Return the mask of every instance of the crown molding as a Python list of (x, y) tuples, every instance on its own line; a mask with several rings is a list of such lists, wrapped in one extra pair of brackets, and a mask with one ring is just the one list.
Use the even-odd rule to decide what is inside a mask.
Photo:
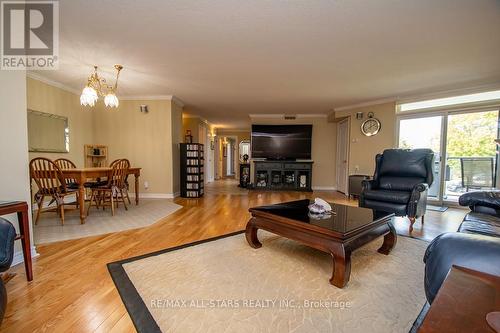
[(271, 119), (269, 118), (276, 119), (283, 119), (286, 117), (296, 117), (296, 119), (311, 118), (326, 118), (329, 116), (326, 114), (249, 114), (249, 117), (252, 118), (258, 119), (259, 118), (264, 118)]
[(28, 71), (26, 75), (27, 77), (41, 82), (46, 84), (66, 91), (72, 93), (76, 95), (80, 95), (80, 91), (74, 89), (68, 86), (61, 83), (44, 77), (38, 74), (31, 72)]
[(353, 109), (358, 108), (365, 107), (382, 104), (393, 102), (395, 102), (399, 99), (396, 97), (391, 97), (387, 98), (379, 99), (353, 104), (334, 108), (333, 111), (344, 111)]
[(329, 116), (326, 114), (297, 114), (295, 115), (297, 119), (308, 118), (326, 118)]
[(333, 111), (344, 111), (357, 108), (371, 106), (393, 102), (398, 104), (415, 102), (432, 99), (436, 99), (456, 96), (477, 93), (483, 92), (491, 90), (496, 90), (500, 89), (500, 84), (498, 83), (491, 84), (475, 85), (467, 88), (445, 89), (437, 90), (437, 92), (417, 93), (413, 93), (403, 94), (399, 96), (395, 96), (363, 102), (334, 108)]
[(211, 122), (204, 118), (198, 115), (191, 114), (185, 113), (183, 113), (182, 116), (182, 118), (194, 119), (198, 119), (203, 123), (207, 124), (209, 126), (214, 126), (215, 128), (215, 125), (211, 123)]
[(185, 103), (179, 98), (176, 96), (172, 95), (172, 101), (173, 103), (178, 105), (180, 108), (184, 108), (185, 107)]
[[(179, 106), (179, 107), (184, 108), (185, 104), (181, 99), (176, 96), (172, 95), (122, 95), (118, 94), (119, 100), (167, 100), (171, 101)], [(27, 72), (27, 77), (41, 82), (49, 85), (69, 92), (79, 96), (81, 92), (61, 83), (47, 78), (35, 73), (31, 72)]]

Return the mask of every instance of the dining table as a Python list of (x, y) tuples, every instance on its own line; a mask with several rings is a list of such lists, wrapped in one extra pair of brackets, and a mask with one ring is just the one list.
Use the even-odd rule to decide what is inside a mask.
[[(93, 179), (109, 177), (112, 170), (112, 168), (108, 167), (89, 167), (83, 168), (62, 169), (63, 177), (70, 179), (75, 179), (78, 184), (78, 194), (80, 216), (80, 220), (81, 224), (85, 223), (86, 216), (85, 203), (85, 189), (84, 185), (88, 179)], [(137, 167), (130, 167), (128, 170), (128, 175), (134, 175), (135, 181), (135, 204), (138, 205), (139, 203), (139, 180), (141, 168)]]

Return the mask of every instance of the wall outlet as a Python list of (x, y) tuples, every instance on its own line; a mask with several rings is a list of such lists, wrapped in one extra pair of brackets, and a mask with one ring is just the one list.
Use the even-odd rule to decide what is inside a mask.
[(359, 165), (355, 165), (355, 169), (354, 167), (355, 173), (357, 173), (359, 172)]
[(150, 182), (146, 181), (144, 183), (144, 188), (147, 189), (149, 188), (149, 183)]

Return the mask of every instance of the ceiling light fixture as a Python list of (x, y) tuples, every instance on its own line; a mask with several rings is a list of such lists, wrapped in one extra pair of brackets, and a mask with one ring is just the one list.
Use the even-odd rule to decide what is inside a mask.
[(120, 72), (124, 67), (121, 65), (115, 65), (116, 72), (116, 78), (115, 83), (113, 86), (106, 83), (105, 79), (99, 77), (97, 71), (98, 67), (94, 65), (94, 71), (89, 77), (86, 85), (82, 91), (80, 98), (81, 105), (85, 106), (89, 106), (93, 107), (98, 99), (99, 96), (104, 97), (104, 102), (106, 107), (118, 107), (119, 101), (116, 95), (118, 80)]

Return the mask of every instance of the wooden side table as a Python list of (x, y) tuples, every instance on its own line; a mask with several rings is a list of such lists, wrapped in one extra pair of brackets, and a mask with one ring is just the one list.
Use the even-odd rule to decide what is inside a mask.
[(26, 275), (28, 281), (33, 281), (32, 261), (31, 254), (30, 233), (29, 229), (28, 206), (27, 202), (19, 201), (11, 201), (13, 202), (0, 201), (0, 215), (5, 215), (13, 213), (17, 213), (19, 228), (19, 233), (15, 238), (21, 240), (23, 254), (25, 267)]
[(488, 324), (486, 320), (486, 315), (491, 312), (500, 310), (500, 277), (458, 266), (452, 266), (449, 273), (432, 304), (421, 326), (418, 331), (419, 333), (464, 332), (479, 332), (496, 333)]

